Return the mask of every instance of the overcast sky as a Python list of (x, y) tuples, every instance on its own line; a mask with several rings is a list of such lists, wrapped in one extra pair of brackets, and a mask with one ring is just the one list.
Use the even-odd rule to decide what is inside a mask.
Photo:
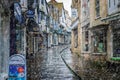
[[(70, 16), (71, 16), (71, 0), (55, 0), (58, 2), (63, 2), (64, 6), (64, 8), (68, 11)], [(47, 2), (49, 1), (51, 0), (47, 0)]]

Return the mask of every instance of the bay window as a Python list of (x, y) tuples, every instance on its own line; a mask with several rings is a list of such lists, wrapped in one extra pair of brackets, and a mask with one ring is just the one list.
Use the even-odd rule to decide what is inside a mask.
[(101, 53), (106, 52), (107, 47), (106, 36), (106, 30), (102, 29), (104, 30), (97, 30), (93, 31), (93, 46), (94, 50), (93, 48), (94, 51), (92, 52), (97, 53)]
[(120, 57), (120, 26), (119, 28), (120, 25), (119, 24), (117, 25), (113, 28), (113, 57)]

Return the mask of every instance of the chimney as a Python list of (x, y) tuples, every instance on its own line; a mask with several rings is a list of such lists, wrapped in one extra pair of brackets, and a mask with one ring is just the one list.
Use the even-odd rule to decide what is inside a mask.
[(51, 0), (52, 2), (56, 2), (56, 0)]

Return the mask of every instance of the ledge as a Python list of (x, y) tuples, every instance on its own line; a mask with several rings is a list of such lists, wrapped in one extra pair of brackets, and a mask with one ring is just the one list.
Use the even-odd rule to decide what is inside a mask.
[(92, 55), (99, 56), (105, 56), (107, 54), (104, 52), (102, 53), (92, 53)]
[(100, 19), (102, 17), (100, 16), (98, 17), (96, 17), (95, 20)]
[(88, 54), (92, 52), (89, 51), (81, 51), (82, 54)]
[(111, 60), (116, 61), (120, 61), (120, 57), (112, 57)]

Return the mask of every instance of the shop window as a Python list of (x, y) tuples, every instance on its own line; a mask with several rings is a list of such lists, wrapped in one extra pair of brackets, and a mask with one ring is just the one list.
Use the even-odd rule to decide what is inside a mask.
[(84, 47), (84, 51), (89, 51), (89, 32), (87, 31), (85, 31), (85, 42)]
[[(120, 28), (119, 26), (117, 27), (115, 27), (117, 28), (113, 30), (113, 57), (120, 57), (120, 30), (119, 32)], [(118, 29), (118, 27), (119, 27), (119, 28)]]
[(38, 22), (40, 25), (41, 21), (41, 16), (42, 18), (41, 13), (42, 12), (39, 12), (38, 17)]
[(41, 0), (42, 5), (44, 5), (44, 0)]
[(89, 31), (86, 29), (89, 27), (84, 27), (82, 30), (82, 35), (83, 35), (82, 40), (83, 48), (82, 46), (83, 50), (84, 51), (89, 51)]
[(106, 52), (106, 46), (107, 48), (106, 43), (106, 31), (104, 30), (100, 30), (98, 31), (99, 30), (93, 32), (93, 37), (94, 51), (96, 53), (101, 53)]
[(76, 49), (78, 46), (78, 29), (75, 29), (74, 32), (74, 38), (75, 36), (74, 41), (74, 45)]

